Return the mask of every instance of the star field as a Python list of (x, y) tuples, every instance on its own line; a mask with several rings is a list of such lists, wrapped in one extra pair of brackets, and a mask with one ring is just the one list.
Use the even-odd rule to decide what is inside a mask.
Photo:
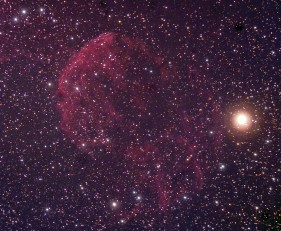
[(0, 117), (0, 230), (279, 230), (281, 225), (280, 153), (280, 33), (278, 26), (281, 7), (278, 1), (193, 1), (157, 0), (133, 1), (126, 0), (68, 1), (16, 1), (3, 0), (0, 5)]

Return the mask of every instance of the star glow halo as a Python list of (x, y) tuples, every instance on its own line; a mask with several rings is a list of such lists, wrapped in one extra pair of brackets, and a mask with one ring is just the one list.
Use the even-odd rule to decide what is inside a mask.
[(243, 111), (239, 111), (233, 115), (232, 122), (233, 125), (236, 130), (244, 131), (249, 129), (252, 125), (252, 119), (251, 115), (247, 112)]

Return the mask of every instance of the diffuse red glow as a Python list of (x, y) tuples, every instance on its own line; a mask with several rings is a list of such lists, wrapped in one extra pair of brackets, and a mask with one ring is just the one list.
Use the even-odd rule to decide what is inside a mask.
[[(205, 125), (202, 119), (218, 114), (218, 106), (210, 104), (210, 90), (202, 88), (204, 81), (180, 76), (178, 71), (166, 64), (165, 60), (159, 56), (151, 53), (142, 41), (111, 33), (106, 33), (91, 41), (87, 44), (72, 58), (60, 77), (59, 84), (59, 91), (61, 98), (59, 105), (61, 112), (61, 127), (77, 144), (87, 151), (91, 151), (102, 146), (115, 155), (120, 155), (129, 160), (131, 171), (136, 173), (135, 186), (141, 190), (145, 188), (156, 193), (156, 204), (159, 211), (164, 211), (181, 199), (185, 195), (191, 195), (202, 187), (202, 171), (198, 159), (198, 154), (195, 148), (196, 144), (203, 146), (206, 138), (203, 134), (209, 125)], [(137, 204), (134, 213), (140, 212)], [(196, 88), (192, 87), (197, 84)]]

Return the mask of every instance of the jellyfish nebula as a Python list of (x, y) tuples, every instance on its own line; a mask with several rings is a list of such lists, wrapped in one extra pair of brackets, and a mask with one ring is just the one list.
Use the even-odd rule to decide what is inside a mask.
[[(177, 203), (186, 195), (191, 196), (202, 188), (204, 172), (208, 170), (208, 165), (216, 159), (217, 151), (221, 137), (219, 132), (220, 114), (220, 106), (215, 102), (210, 80), (206, 76), (200, 77), (186, 73), (178, 68), (161, 55), (151, 51), (143, 41), (114, 33), (105, 33), (87, 43), (80, 51), (71, 58), (67, 66), (62, 72), (59, 79), (59, 107), (61, 114), (61, 128), (83, 151), (95, 154), (95, 150), (103, 148), (109, 151), (113, 155), (119, 155), (128, 160), (130, 171), (134, 173), (134, 188), (139, 188), (140, 191), (152, 192), (149, 203), (153, 210), (159, 212), (164, 212)], [(135, 214), (145, 210), (138, 209), (141, 203), (137, 203), (131, 210)], [(122, 214), (130, 217), (130, 211), (123, 211)]]

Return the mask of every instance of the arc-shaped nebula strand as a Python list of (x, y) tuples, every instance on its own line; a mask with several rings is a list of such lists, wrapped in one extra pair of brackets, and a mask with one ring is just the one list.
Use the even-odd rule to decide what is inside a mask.
[[(78, 146), (84, 150), (94, 152), (98, 148), (104, 148), (115, 155), (120, 155), (129, 160), (131, 171), (136, 173), (135, 186), (144, 191), (153, 191), (156, 196), (155, 210), (164, 211), (174, 204), (179, 202), (184, 195), (191, 195), (202, 187), (203, 170), (210, 160), (216, 156), (217, 150), (221, 137), (218, 131), (216, 137), (210, 137), (208, 131), (212, 130), (218, 130), (220, 108), (213, 100), (212, 90), (207, 84), (210, 79), (187, 76), (167, 63), (164, 58), (151, 52), (145, 44), (139, 39), (132, 39), (126, 36), (113, 33), (105, 33), (88, 43), (70, 60), (68, 65), (62, 73), (59, 80), (59, 93), (61, 98), (59, 104), (61, 115), (61, 127)], [(133, 212), (139, 211), (136, 206)], [(121, 214), (127, 214), (124, 210)]]

